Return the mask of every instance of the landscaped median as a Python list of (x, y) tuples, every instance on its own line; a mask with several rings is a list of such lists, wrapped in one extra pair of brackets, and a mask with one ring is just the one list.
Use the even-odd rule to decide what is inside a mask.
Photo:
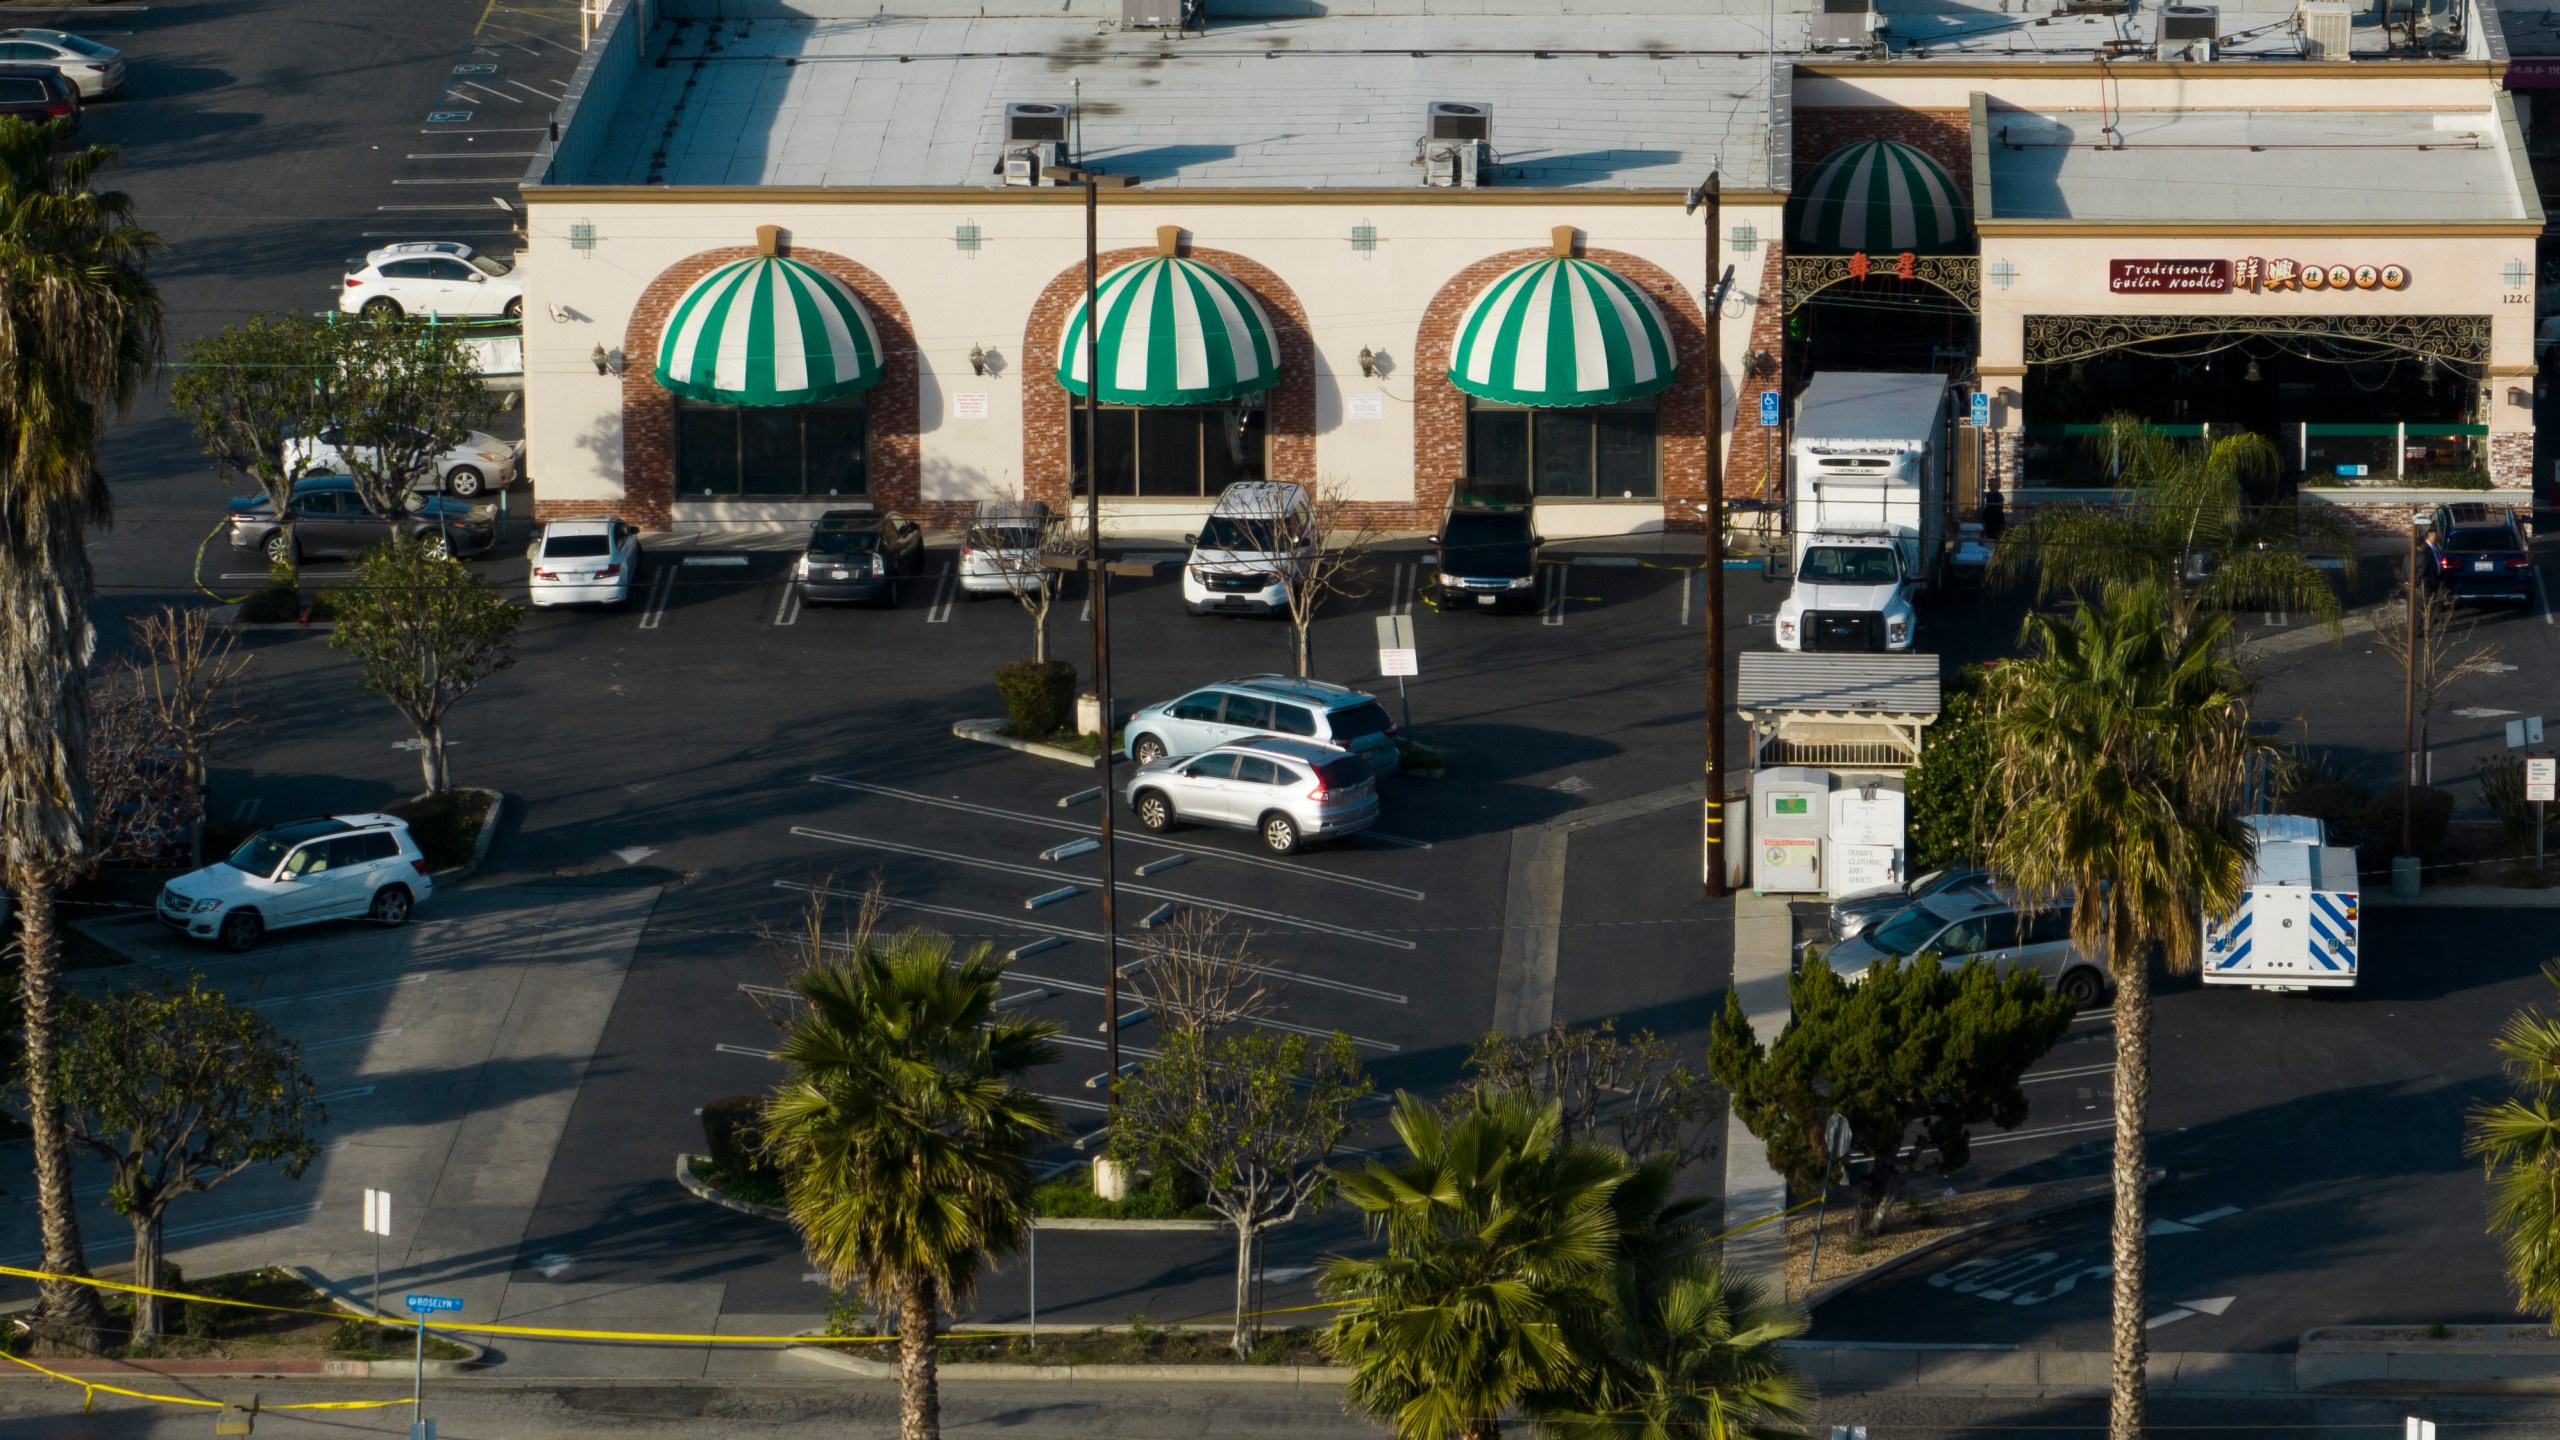
[[(58, 1374), (92, 1380), (153, 1374), (197, 1378), (411, 1378), (416, 1372), (412, 1327), (393, 1318), (367, 1323), (372, 1312), (351, 1294), (304, 1267), (288, 1266), (213, 1276), (199, 1283), (165, 1279), (161, 1293), (243, 1303), (226, 1305), (172, 1297), (165, 1307), (169, 1331), (142, 1353), (43, 1359), (43, 1367)], [(437, 1334), (426, 1338), (425, 1374), (455, 1376), (482, 1361), (482, 1349)], [(107, 1302), (111, 1322), (130, 1312), (130, 1298), (109, 1291)], [(23, 1335), (10, 1337), (9, 1354), (20, 1353)]]
[[(1331, 1365), (1311, 1328), (1266, 1331), (1250, 1360), (1238, 1357), (1229, 1345), (1230, 1326), (1160, 1327), (1139, 1322), (1122, 1329), (1045, 1329), (1036, 1337), (1013, 1326), (1002, 1334), (971, 1334), (966, 1327), (939, 1342), (938, 1374), (945, 1380), (1080, 1382), (1181, 1382), (1343, 1385), (1351, 1371)], [(896, 1379), (895, 1342), (868, 1342), (854, 1345), (793, 1347), (784, 1354), (804, 1363), (870, 1379)]]

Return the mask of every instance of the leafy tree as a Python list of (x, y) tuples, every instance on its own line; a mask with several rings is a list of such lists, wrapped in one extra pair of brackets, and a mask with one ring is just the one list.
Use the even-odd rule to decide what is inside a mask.
[(2011, 584), (2033, 574), (2038, 601), (2098, 592), (2112, 585), (2150, 583), (2174, 597), (2180, 609), (2226, 610), (2270, 606), (2308, 612), (2335, 626), (2340, 612), (2338, 593), (2314, 559), (2333, 561), (2352, 584), (2356, 563), (2355, 533), (2333, 508), (2309, 508), (2296, 501), (2256, 504), (2251, 492), (2271, 493), (2283, 462), (2272, 441), (2250, 432), (2191, 442), (2162, 435), (2137, 417), (2118, 413), (2094, 443), (2106, 450), (2124, 498), (2120, 504), (2051, 506), (2009, 527), (1994, 552), (1993, 579)]
[(329, 643), (354, 655), (361, 662), (364, 690), (383, 696), (417, 730), (426, 793), (443, 794), (451, 788), (442, 727), (446, 712), (490, 674), (512, 667), (514, 640), (523, 612), (491, 590), (462, 563), (422, 540), (396, 537), (357, 559), (355, 587), (338, 593), (338, 620)]
[[(158, 238), (134, 224), (129, 197), (93, 184), (118, 153), (113, 147), (73, 147), (70, 120), (0, 125), (0, 615), (0, 863), (19, 907), (20, 987), (43, 1269), (64, 1278), (87, 1275), (73, 1203), (67, 1138), (54, 1089), (60, 949), (53, 892), (86, 865), (94, 802), (86, 778), (92, 575), (85, 547), (85, 526), (110, 517), (110, 495), (94, 456), (109, 413), (127, 408), (159, 354), (161, 305), (144, 265)], [(66, 1278), (42, 1282), (38, 1329), (52, 1343), (79, 1344), (103, 1326), (104, 1313), (91, 1289)]]
[(1516, 1037), (1490, 1033), (1473, 1047), (1466, 1063), (1484, 1083), (1559, 1104), (1569, 1139), (1611, 1139), (1637, 1163), (1661, 1154), (1679, 1168), (1716, 1153), (1713, 1121), (1719, 1116), (1719, 1099), (1712, 1081), (1683, 1064), (1673, 1046), (1646, 1030), (1621, 1039), (1610, 1021), (1591, 1027), (1569, 1027), (1559, 1023), (1538, 1034)]
[(1349, 1129), (1351, 1109), (1368, 1091), (1350, 1038), (1338, 1032), (1319, 1044), (1302, 1035), (1257, 1032), (1217, 1035), (1189, 1027), (1168, 1029), (1159, 1055), (1120, 1082), (1112, 1154), (1125, 1165), (1179, 1170), (1198, 1183), (1204, 1203), (1224, 1217), (1236, 1232), (1235, 1319), (1231, 1342), (1239, 1357), (1250, 1357), (1258, 1328), (1250, 1301), (1253, 1249), (1263, 1230), (1293, 1220), (1304, 1206), (1320, 1201), (1327, 1181), (1326, 1158)]
[[(2489, 1229), (2499, 1235), (2518, 1309), (2548, 1318), (2560, 1315), (2560, 1108), (2560, 1019), (2530, 1007), (2513, 1015), (2494, 1044), (2516, 1093), (2495, 1104), (2473, 1108), (2466, 1152), (2482, 1160), (2490, 1194)], [(2560, 989), (2560, 961), (2544, 966), (2545, 979)]]
[(1790, 980), (1792, 1016), (1773, 1044), (1763, 1047), (1734, 994), (1713, 1028), (1709, 1063), (1734, 1097), (1735, 1112), (1768, 1147), (1770, 1161), (1800, 1187), (1814, 1188), (1843, 1158), (1827, 1153), (1824, 1137), (1829, 1115), (1843, 1115), (1858, 1148), (1870, 1157), (1856, 1222), (1868, 1236), (1883, 1229), (1918, 1126), (1918, 1142), (1935, 1152), (1940, 1173), (1952, 1172), (1968, 1162), (1970, 1127), (1990, 1122), (2008, 1130), (2023, 1121), (2029, 1108), (2019, 1077), (2067, 1031), (2076, 1009), (2029, 970), (2003, 975), (1979, 960), (1951, 971), (1925, 954), (1912, 960), (1880, 960), (1853, 983), (1818, 961), (1800, 965)]
[(1689, 1252), (1656, 1269), (1621, 1262), (1611, 1277), (1607, 1323), (1594, 1348), (1591, 1376), (1579, 1393), (1535, 1408), (1542, 1431), (1558, 1440), (1769, 1440), (1802, 1435), (1801, 1424), (1813, 1414), (1813, 1392), (1777, 1346), (1807, 1330), (1804, 1313), (1770, 1298), (1758, 1282), (1727, 1276), (1717, 1261)]
[(2249, 733), (2249, 689), (2231, 657), (2228, 617), (2198, 617), (2156, 582), (2107, 586), (2099, 605), (2079, 604), (2067, 615), (2032, 614), (2025, 625), (2027, 656), (1998, 670), (1992, 700), (1993, 787), (2002, 810), (1991, 858), (2027, 895), (2070, 898), (2073, 943), (2110, 963), (2115, 981), (2112, 1440), (2139, 1440), (2145, 1417), (2146, 1126), (2151, 1067), (2151, 956), (2160, 951), (2172, 973), (2194, 968), (2200, 941), (2199, 910), (2228, 913), (2239, 900), (2255, 842), (2236, 814), (2252, 767), (2275, 757), (2274, 745)]
[(1600, 1323), (1621, 1230), (1613, 1198), (1633, 1173), (1624, 1154), (1602, 1143), (1568, 1140), (1558, 1106), (1482, 1087), (1456, 1115), (1445, 1115), (1417, 1097), (1400, 1095), (1393, 1125), (1410, 1158), (1349, 1170), (1336, 1181), (1386, 1247), (1381, 1257), (1335, 1259), (1321, 1278), (1322, 1293), (1344, 1307), (1323, 1338), (1330, 1352), (1352, 1371), (1346, 1401), (1408, 1440), (1495, 1440), (1503, 1411), (1535, 1394), (1568, 1392), (1588, 1366), (1572, 1341)]
[[(159, 1287), (164, 1217), (178, 1197), (207, 1191), (255, 1165), (274, 1164), (298, 1180), (319, 1152), (316, 1134), (326, 1120), (296, 1045), (282, 1038), (264, 1018), (191, 977), (185, 990), (133, 989), (96, 1002), (73, 996), (64, 1008), (65, 1039), (56, 1071), (73, 1140), (110, 1167), (109, 1203), (134, 1227), (134, 1284)], [(135, 1294), (131, 1341), (141, 1346), (159, 1335), (162, 1307), (156, 1295)]]
[(789, 1074), (766, 1107), (765, 1145), (784, 1177), (786, 1202), (810, 1256), (839, 1289), (860, 1281), (877, 1303), (897, 1305), (902, 1440), (932, 1440), (939, 1435), (936, 1329), (940, 1304), (966, 1305), (987, 1259), (1018, 1247), (1031, 1221), (1028, 1148), (1059, 1129), (1048, 1104), (1018, 1083), (1029, 1071), (1056, 1060), (1056, 1024), (1005, 1016), (994, 1008), (1005, 965), (983, 944), (956, 960), (946, 937), (909, 931), (797, 972), (791, 986), (801, 1003), (776, 1052)]
[(1906, 777), (1910, 840), (1909, 872), (1915, 876), (1947, 865), (1982, 863), (1997, 823), (1988, 782), (1992, 761), (1988, 737), (1987, 708), (1982, 692), (1988, 666), (1968, 666), (1957, 669), (1944, 695), (1941, 716), (1927, 729), (1919, 760)]
[(432, 473), (441, 454), (464, 441), (495, 409), (484, 379), (455, 327), (416, 317), (366, 316), (323, 325), (312, 421), (317, 428), (337, 431), (339, 456), (370, 512), (389, 519), (403, 513), (416, 478)]
[(293, 483), (308, 469), (287, 460), (287, 441), (316, 434), (329, 326), (308, 317), (260, 313), (194, 341), (170, 381), (171, 405), (185, 418), (217, 467), (257, 485), (281, 515)]

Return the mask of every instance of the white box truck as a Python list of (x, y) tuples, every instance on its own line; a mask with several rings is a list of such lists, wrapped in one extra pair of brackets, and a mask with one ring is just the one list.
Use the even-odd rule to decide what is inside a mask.
[(2356, 849), (2325, 845), (2322, 822), (2310, 817), (2266, 815), (2245, 818), (2257, 835), (2257, 851), (2241, 901), (2232, 915), (2202, 917), (2202, 977), (2204, 984), (2279, 991), (2353, 987), (2357, 976), (2360, 912)]
[(1932, 374), (1830, 372), (1816, 375), (1798, 398), (1790, 452), (1794, 584), (1775, 617), (1776, 643), (1787, 650), (1908, 652), (1914, 648), (1919, 627), (1914, 600), (1936, 583), (1948, 511), (1947, 434), (1951, 390), (1945, 377)]

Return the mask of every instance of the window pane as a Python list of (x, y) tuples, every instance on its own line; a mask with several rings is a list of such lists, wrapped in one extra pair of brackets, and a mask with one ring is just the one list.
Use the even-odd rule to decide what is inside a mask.
[(1138, 494), (1149, 496), (1196, 496), (1201, 493), (1200, 412), (1187, 409), (1148, 409), (1137, 410), (1138, 450)]
[(798, 495), (803, 493), (800, 412), (795, 408), (740, 407), (738, 414), (741, 433), (742, 494), (754, 495)]
[(1202, 447), (1202, 493), (1213, 496), (1235, 481), (1265, 479), (1266, 439), (1265, 412), (1258, 408), (1202, 410), (1206, 430)]
[(1598, 494), (1603, 497), (1651, 498), (1656, 495), (1655, 438), (1656, 414), (1651, 410), (1598, 411), (1594, 416), (1597, 438)]
[(1304, 707), (1288, 704), (1275, 704), (1273, 728), (1286, 735), (1312, 737), (1316, 734), (1315, 718), (1312, 712)]
[(1232, 693), (1227, 696), (1225, 723), (1234, 726), (1266, 730), (1272, 727), (1271, 702), (1263, 698)]
[(1238, 757), (1231, 753), (1213, 753), (1203, 757), (1186, 768), (1185, 774), (1196, 778), (1211, 779), (1231, 779), (1235, 776)]
[(678, 496), (734, 495), (740, 492), (737, 468), (737, 420), (734, 408), (678, 403), (675, 414), (677, 435), (676, 458)]
[[(1106, 408), (1094, 417), (1100, 452), (1099, 474), (1102, 494), (1109, 496), (1128, 496), (1136, 494), (1136, 456), (1134, 446), (1137, 411)], [(1075, 467), (1076, 493), (1082, 494), (1085, 416), (1081, 408), (1072, 408), (1069, 415), (1071, 454)]]
[(1245, 756), (1239, 758), (1237, 779), (1246, 783), (1268, 785), (1280, 783), (1281, 768), (1268, 759), (1256, 756)]
[(1592, 452), (1593, 428), (1587, 413), (1577, 411), (1537, 413), (1535, 428), (1535, 493), (1541, 496), (1589, 497), (1592, 493)]
[(1476, 411), (1469, 416), (1469, 476), (1525, 486), (1528, 479), (1527, 416), (1526, 412)]
[(859, 398), (801, 409), (809, 494), (830, 497), (859, 496), (867, 493), (867, 406)]

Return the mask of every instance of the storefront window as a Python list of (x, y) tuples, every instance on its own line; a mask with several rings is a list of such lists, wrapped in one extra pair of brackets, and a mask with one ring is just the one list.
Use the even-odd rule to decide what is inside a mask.
[(681, 498), (782, 497), (845, 498), (867, 494), (867, 404), (859, 395), (819, 405), (792, 407), (740, 407), (705, 404), (678, 397), (675, 402), (677, 497)]
[[(1263, 409), (1248, 407), (1104, 407), (1095, 417), (1101, 493), (1107, 496), (1203, 498), (1217, 495), (1234, 481), (1267, 479), (1267, 428)], [(1071, 450), (1078, 478), (1084, 473), (1084, 411), (1070, 409)]]
[(1650, 400), (1624, 406), (1530, 409), (1471, 399), (1468, 432), (1468, 473), (1473, 478), (1527, 485), (1541, 498), (1653, 499), (1658, 496), (1657, 409)]

